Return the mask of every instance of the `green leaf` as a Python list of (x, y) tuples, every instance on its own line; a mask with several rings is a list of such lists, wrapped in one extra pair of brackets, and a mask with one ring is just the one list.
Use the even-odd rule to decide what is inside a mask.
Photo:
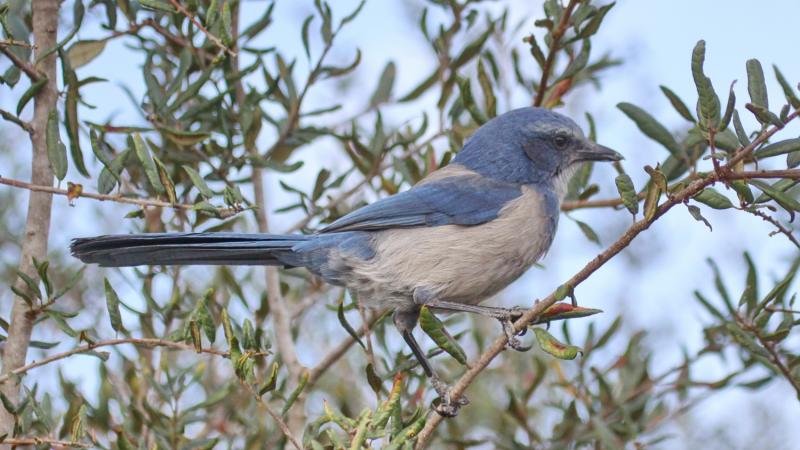
[(695, 196), (694, 199), (714, 209), (726, 209), (734, 207), (729, 199), (712, 188), (706, 188)]
[(705, 41), (700, 40), (693, 49), (691, 65), (692, 73), (698, 94), (698, 112), (701, 119), (700, 122), (701, 127), (705, 128), (712, 127), (716, 128), (720, 121), (720, 101), (713, 87), (711, 80), (703, 73), (703, 68), (705, 57)]
[(29, 86), (29, 88), (23, 93), (18, 102), (16, 110), (16, 115), (19, 116), (23, 110), (25, 106), (39, 91), (46, 84), (48, 80), (46, 77), (41, 77), (41, 78)]
[(459, 78), (458, 81), (459, 91), (460, 89), (462, 103), (467, 110), (474, 121), (480, 125), (484, 124), (489, 120), (482, 111), (481, 112), (471, 92), (470, 80), (466, 78)]
[(752, 104), (768, 110), (768, 101), (767, 90), (762, 67), (760, 63), (757, 59), (751, 59), (746, 62), (746, 66), (748, 78), (748, 90)]
[(382, 381), (375, 371), (375, 370), (371, 363), (368, 363), (365, 369), (366, 374), (368, 383), (377, 396), (379, 396), (382, 390)]
[[(101, 146), (102, 143), (99, 140), (96, 132), (94, 129), (90, 129), (90, 141), (92, 149), (94, 154), (97, 158), (103, 165), (105, 169), (110, 169), (112, 165), (112, 160), (108, 156)], [(120, 181), (118, 173), (111, 171), (112, 176), (118, 181)]]
[(159, 129), (165, 136), (170, 141), (181, 147), (188, 147), (197, 144), (206, 140), (210, 137), (210, 133), (201, 131), (185, 131), (164, 127), (159, 127)]
[(488, 38), (494, 30), (494, 26), (489, 26), (485, 32), (476, 39), (467, 45), (458, 56), (453, 59), (450, 65), (451, 69), (454, 71), (473, 59), (480, 51)]
[(741, 122), (738, 112), (735, 109), (732, 114), (734, 127), (738, 140), (743, 147), (750, 145), (750, 140)]
[(258, 389), (259, 396), (262, 396), (266, 393), (271, 391), (275, 389), (277, 382), (278, 369), (279, 367), (277, 362), (273, 362), (269, 377), (265, 381)]
[(773, 65), (774, 72), (777, 80), (781, 86), (782, 89), (787, 100), (792, 107), (796, 109), (800, 109), (800, 99), (795, 93), (793, 89), (780, 71), (777, 66)]
[(281, 415), (285, 415), (286, 414), (302, 392), (307, 384), (310, 376), (309, 371), (305, 370), (302, 374), (300, 378), (299, 382), (297, 386), (291, 393), (287, 399), (285, 404), (282, 410)]
[(786, 163), (789, 169), (790, 168), (796, 168), (799, 164), (800, 166), (800, 151), (795, 151), (788, 154), (787, 155), (787, 159)]
[(439, 77), (439, 69), (435, 69), (433, 73), (424, 80), (418, 85), (410, 92), (398, 100), (398, 102), (406, 102), (411, 101), (419, 97), (435, 84)]
[(652, 220), (655, 216), (658, 210), (658, 201), (662, 192), (661, 186), (651, 178), (651, 180), (648, 184), (645, 194), (644, 208), (644, 218), (648, 221)]
[(579, 220), (573, 219), (579, 227), (583, 234), (585, 235), (587, 239), (596, 244), (600, 245), (599, 237), (591, 227), (586, 223)]
[(485, 101), (485, 105), (488, 116), (493, 119), (497, 114), (497, 101), (493, 91), (492, 84), (489, 75), (486, 71), (482, 60), (478, 60), (478, 78)]
[(538, 343), (543, 351), (559, 359), (568, 360), (575, 359), (579, 353), (583, 353), (579, 347), (572, 345), (564, 344), (560, 342), (549, 333), (546, 329), (539, 327), (534, 327), (533, 329)]
[(200, 193), (203, 197), (207, 199), (211, 199), (214, 195), (213, 191), (209, 188), (204, 179), (200, 175), (197, 171), (190, 167), (186, 166), (181, 166), (188, 175), (192, 182), (195, 187), (197, 187)]
[(98, 191), (102, 194), (106, 194), (110, 193), (118, 182), (121, 182), (121, 172), (125, 165), (129, 156), (133, 150), (129, 149), (126, 149), (111, 161), (111, 165), (103, 169), (98, 180)]
[(174, 183), (171, 178), (169, 174), (165, 165), (161, 162), (159, 158), (153, 155), (153, 161), (156, 166), (159, 179), (163, 186), (166, 192), (166, 194), (170, 203), (177, 203), (177, 198), (175, 190)]
[(591, 49), (590, 40), (588, 39), (584, 39), (582, 47), (580, 51), (574, 59), (567, 66), (559, 79), (566, 79), (575, 75), (586, 67), (589, 59)]
[(64, 55), (62, 51), (58, 51), (62, 59), (64, 76), (67, 89), (65, 103), (65, 125), (70, 144), (70, 152), (75, 166), (79, 173), (86, 177), (90, 177), (89, 173), (85, 165), (82, 151), (80, 147), (80, 129), (78, 117), (79, 85), (76, 74), (70, 66), (68, 62), (63, 62)]
[(684, 118), (690, 122), (694, 123), (695, 119), (689, 109), (683, 101), (671, 90), (667, 87), (661, 84), (660, 88), (661, 90), (670, 102), (674, 109)]
[(744, 257), (746, 261), (748, 268), (745, 287), (740, 298), (739, 306), (747, 305), (747, 312), (752, 312), (755, 308), (757, 304), (758, 287), (757, 284), (757, 275), (755, 266), (749, 254), (745, 252)]
[(173, 5), (166, 1), (162, 0), (138, 0), (140, 5), (141, 6), (146, 9), (170, 13), (175, 13), (176, 11)]
[(380, 104), (384, 103), (390, 99), (396, 76), (396, 64), (391, 60), (385, 67), (380, 77), (378, 85), (370, 100), (370, 105), (374, 107)]
[(642, 109), (632, 104), (623, 102), (616, 106), (631, 119), (643, 133), (663, 146), (673, 155), (678, 156), (683, 155), (684, 150), (667, 129), (648, 113)]
[(688, 210), (695, 220), (702, 222), (709, 228), (709, 230), (713, 231), (712, 227), (708, 220), (706, 219), (702, 215), (700, 208), (695, 205), (687, 205)]
[(437, 346), (446, 352), (463, 365), (467, 365), (467, 358), (465, 353), (458, 343), (447, 331), (444, 326), (427, 307), (423, 306), (420, 311), (419, 322), (422, 329), (427, 334), (433, 339)]
[(800, 151), (800, 138), (792, 138), (770, 144), (763, 147), (752, 153), (758, 159), (762, 159), (778, 155)]
[[(729, 94), (727, 103), (726, 108), (720, 123), (719, 128), (721, 130), (726, 130), (732, 118), (732, 115), (735, 109), (736, 98), (734, 90), (734, 86), (736, 82), (735, 79), (731, 84), (729, 90)], [(717, 136), (721, 136), (718, 133)]]
[(147, 145), (141, 137), (141, 136), (138, 132), (133, 135), (134, 148), (136, 155), (142, 165), (146, 176), (153, 189), (159, 194), (165, 194), (165, 188), (160, 179), (158, 170)]
[(770, 185), (760, 180), (751, 179), (748, 182), (761, 190), (765, 194), (773, 199), (788, 211), (800, 211), (800, 203), (796, 200)]
[(558, 302), (545, 309), (538, 318), (537, 323), (544, 323), (556, 320), (579, 318), (585, 317), (604, 312), (599, 309), (574, 306), (568, 302)]
[(67, 323), (64, 317), (64, 313), (59, 312), (51, 309), (48, 309), (44, 311), (47, 316), (52, 320), (53, 320), (58, 328), (69, 336), (72, 337), (77, 337), (78, 333)]
[(307, 17), (304, 21), (301, 29), (301, 33), (303, 46), (308, 59), (310, 60), (310, 56), (309, 33), (309, 27), (315, 16), (312, 14)]
[(639, 207), (638, 200), (638, 196), (632, 181), (630, 177), (624, 173), (620, 173), (615, 179), (615, 183), (623, 203), (628, 210), (635, 216), (638, 212)]
[(48, 159), (56, 177), (59, 181), (63, 180), (66, 175), (67, 169), (67, 164), (66, 147), (61, 143), (59, 130), (57, 110), (54, 107), (49, 113), (46, 130), (46, 140)]
[(75, 42), (68, 50), (67, 54), (71, 66), (74, 70), (87, 64), (97, 57), (104, 50), (107, 40), (83, 40)]
[(123, 326), (119, 305), (119, 297), (106, 277), (104, 280), (104, 285), (108, 312), (112, 329), (117, 333), (125, 331), (124, 324)]
[(361, 340), (358, 334), (352, 327), (346, 319), (344, 312), (344, 298), (339, 302), (337, 312), (337, 317), (339, 321), (342, 326), (348, 333), (362, 348), (366, 350), (366, 346)]

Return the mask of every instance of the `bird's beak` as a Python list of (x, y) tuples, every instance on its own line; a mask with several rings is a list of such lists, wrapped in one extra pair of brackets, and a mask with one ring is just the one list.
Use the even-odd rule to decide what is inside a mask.
[(576, 161), (619, 161), (625, 158), (619, 153), (607, 147), (592, 142), (588, 142), (585, 146), (577, 152)]

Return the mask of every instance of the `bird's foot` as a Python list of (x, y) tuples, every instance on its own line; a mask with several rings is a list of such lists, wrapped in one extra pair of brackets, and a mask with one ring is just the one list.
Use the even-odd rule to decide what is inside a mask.
[(527, 346), (523, 345), (517, 337), (524, 335), (527, 331), (527, 327), (523, 328), (522, 330), (517, 333), (514, 332), (513, 322), (511, 318), (504, 320), (502, 319), (500, 320), (502, 327), (507, 339), (507, 346), (517, 351), (521, 352), (525, 352), (531, 349), (533, 346)]
[(435, 390), (439, 396), (439, 402), (433, 409), (440, 415), (447, 418), (455, 417), (462, 406), (469, 404), (469, 400), (465, 397), (463, 395), (455, 398), (451, 395), (452, 388), (435, 375), (431, 377), (431, 382)]

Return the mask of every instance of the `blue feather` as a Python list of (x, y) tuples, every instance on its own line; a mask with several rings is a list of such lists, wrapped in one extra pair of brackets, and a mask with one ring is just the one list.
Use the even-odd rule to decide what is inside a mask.
[(478, 225), (497, 218), (499, 211), (510, 201), (521, 195), (521, 186), (483, 177), (475, 173), (444, 178), (420, 184), (409, 190), (378, 201), (355, 211), (337, 220), (322, 230), (321, 233), (362, 230), (367, 231), (424, 226), (457, 225)]

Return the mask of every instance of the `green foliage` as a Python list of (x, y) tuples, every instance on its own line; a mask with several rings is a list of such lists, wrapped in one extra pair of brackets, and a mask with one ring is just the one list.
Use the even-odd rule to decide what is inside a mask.
[[(291, 35), (261, 39), (273, 26), (275, 1), (266, 2), (252, 18), (240, 11), (246, 3), (223, 0), (177, 2), (158, 0), (77, 2), (72, 2), (72, 22), (59, 34), (56, 47), (40, 51), (59, 56), (62, 103), (49, 112), (45, 132), (47, 158), (57, 177), (85, 190), (139, 200), (140, 207), (118, 222), (120, 231), (251, 231), (265, 226), (258, 212), (301, 217), (296, 223), (272, 228), (312, 232), (371, 199), (397, 193), (449, 162), (477, 126), (520, 104), (559, 107), (580, 86), (602, 85), (602, 72), (621, 61), (591, 52), (614, 2), (546, 0), (533, 30), (509, 23), (508, 2), (428, 0), (422, 4), (417, 34), (429, 47), (430, 66), (408, 68), (394, 62), (398, 46), (388, 45), (376, 79), (364, 79), (358, 39), (339, 37), (361, 18), (364, 1), (348, 12), (335, 2), (301, 2), (306, 11)], [(34, 272), (16, 272), (10, 290), (27, 304), (36, 324), (57, 342), (30, 341), (30, 346), (47, 350), (57, 345), (99, 358), (96, 393), (90, 395), (50, 367), (58, 387), (45, 393), (32, 374), (19, 374), (23, 388), (18, 402), (2, 396), (2, 407), (16, 420), (12, 437), (53, 436), (103, 448), (276, 448), (293, 446), (282, 430), (285, 422), (304, 448), (411, 448), (431, 415), (429, 384), (405, 348), (399, 346), (386, 314), (361, 314), (356, 300), (345, 304), (345, 294), (300, 271), (281, 270), (279, 290), (286, 310), (274, 311), (261, 271), (223, 267), (200, 273), (191, 268), (141, 268), (108, 278), (90, 270), (82, 283), (83, 270), (62, 261), (33, 261)], [(453, 425), (438, 429), (446, 444), (459, 449), (481, 444), (499, 448), (619, 448), (654, 445), (664, 438), (670, 420), (706, 393), (735, 385), (754, 390), (781, 378), (797, 390), (800, 351), (789, 338), (798, 318), (791, 288), (800, 260), (793, 260), (783, 278), (770, 284), (750, 256), (745, 254), (744, 286), (737, 297), (711, 264), (719, 300), (695, 293), (712, 322), (704, 328), (706, 347), (658, 374), (651, 363), (661, 349), (650, 346), (645, 332), (623, 327), (623, 317), (568, 323), (602, 311), (564, 302), (547, 307), (530, 325), (563, 324), (559, 331), (537, 326), (531, 333), (540, 346), (532, 354), (503, 356), (503, 362), (484, 371), (467, 393), (474, 402)], [(616, 105), (654, 145), (644, 151), (649, 164), (642, 170), (617, 164), (616, 192), (594, 176), (592, 164), (584, 164), (569, 182), (566, 198), (573, 206), (611, 206), (631, 213), (635, 226), (646, 228), (673, 204), (684, 203), (692, 217), (712, 227), (702, 214), (709, 208), (758, 215), (791, 239), (790, 221), (799, 210), (795, 175), (772, 180), (741, 176), (753, 163), (790, 168), (800, 165), (798, 138), (771, 136), (797, 115), (798, 91), (775, 66), (774, 71), (786, 104), (771, 112), (762, 64), (753, 58), (744, 65), (750, 102), (738, 110), (732, 84), (724, 110), (705, 67), (706, 45), (700, 40), (689, 58), (697, 93), (695, 111), (665, 85), (660, 90), (688, 128), (670, 129), (653, 112), (626, 102)], [(438, 318), (424, 307), (419, 318), (429, 352), (448, 379), (458, 377), (500, 332), (457, 315)], [(119, 40), (142, 64), (140, 84), (123, 88), (141, 119), (127, 124), (110, 111), (97, 123), (84, 120), (89, 106), (82, 96), (97, 83), (120, 83), (91, 75), (98, 65), (106, 64), (112, 40)], [(17, 88), (16, 113), (1, 111), (3, 118), (25, 128), (24, 117), (48, 79), (28, 77), (12, 64), (2, 75), (4, 85)], [(29, 45), (2, 47), (30, 63), (29, 10), (0, 5), (4, 36)], [(733, 348), (742, 363), (718, 380), (703, 379), (690, 369), (702, 358), (720, 357)], [(305, 369), (273, 339), (276, 320), (290, 321), (289, 340), (325, 360)], [(591, 217), (571, 218), (589, 241), (601, 243)], [(276, 178), (283, 195), (262, 195), (262, 175)], [(556, 291), (556, 300), (575, 299), (575, 286), (565, 283)], [(126, 346), (109, 353), (93, 348), (116, 338)], [(739, 114), (748, 110), (759, 124), (755, 130), (746, 129)], [(478, 416), (487, 433), (479, 443), (470, 431)], [(399, 91), (400, 78), (417, 76), (408, 91)], [(328, 342), (331, 323), (346, 341)], [(0, 317), (0, 340), (6, 340), (11, 326)], [(593, 117), (587, 114), (589, 138), (598, 139)], [(573, 342), (575, 324), (587, 330), (581, 342)], [(103, 209), (105, 220), (122, 219), (122, 212)], [(82, 33), (91, 22), (101, 35)], [(692, 186), (698, 187), (683, 199), (674, 197)], [(308, 305), (326, 301), (334, 306), (316, 309)], [(92, 154), (79, 142), (88, 135)], [(349, 341), (360, 344), (343, 357)], [(521, 102), (507, 93), (527, 93)], [(302, 364), (312, 364), (303, 350)], [(80, 174), (86, 187), (73, 181)]]

